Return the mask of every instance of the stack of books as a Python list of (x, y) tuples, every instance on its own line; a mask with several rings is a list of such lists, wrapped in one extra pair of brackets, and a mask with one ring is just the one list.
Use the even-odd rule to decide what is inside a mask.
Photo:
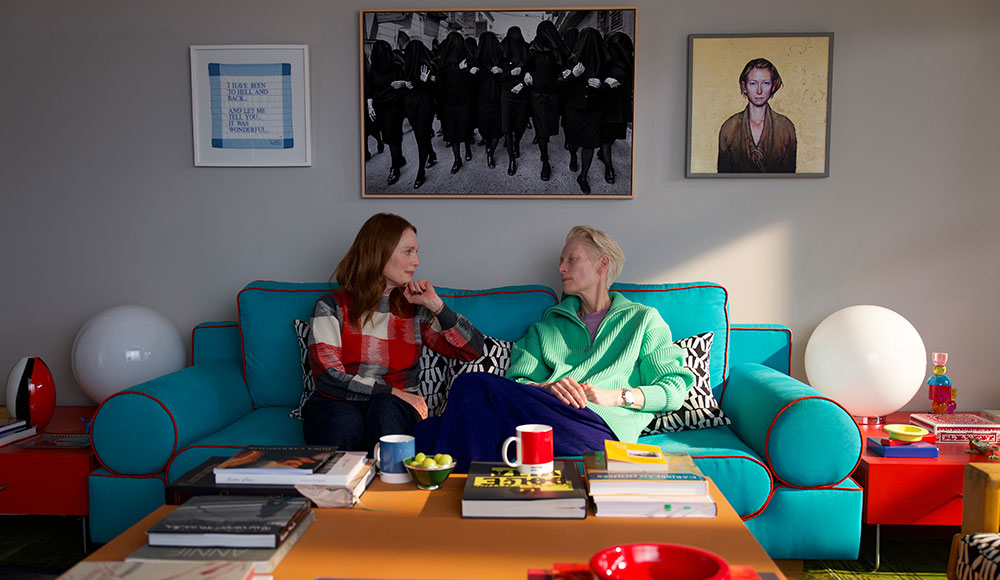
[(971, 413), (938, 414), (934, 413), (912, 413), (910, 417), (910, 424), (928, 429), (936, 438), (938, 443), (967, 443), (970, 437), (975, 437), (987, 443), (1000, 443), (1000, 425), (984, 417)]
[(628, 517), (713, 517), (717, 515), (717, 505), (709, 493), (707, 479), (687, 453), (665, 453), (657, 446), (608, 440), (603, 451), (585, 451), (583, 458), (589, 493), (595, 507), (595, 516)]
[(301, 485), (346, 486), (366, 467), (366, 453), (337, 451), (335, 447), (309, 447), (249, 446), (213, 468), (216, 483), (231, 485), (283, 485), (288, 486)]
[(550, 518), (583, 519), (587, 514), (587, 494), (576, 464), (555, 460), (553, 473), (538, 475), (524, 475), (504, 463), (492, 462), (472, 462), (462, 495), (462, 516), (482, 518)]
[(309, 499), (280, 497), (272, 498), (225, 496), (196, 496), (187, 501), (147, 530), (147, 544), (125, 558), (125, 562), (152, 563), (238, 562), (251, 564), (254, 574), (271, 574), (315, 519)]
[(29, 426), (25, 420), (6, 417), (8, 418), (0, 418), (0, 447), (35, 435), (37, 431), (36, 426)]

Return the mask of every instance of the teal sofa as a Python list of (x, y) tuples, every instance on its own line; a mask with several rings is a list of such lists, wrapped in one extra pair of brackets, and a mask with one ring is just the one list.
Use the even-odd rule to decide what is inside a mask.
[[(617, 284), (614, 288), (633, 300), (658, 308), (677, 339), (713, 330), (710, 375), (715, 396), (731, 425), (650, 435), (640, 439), (669, 451), (686, 451), (717, 485), (773, 559), (856, 559), (860, 543), (862, 491), (850, 478), (862, 451), (860, 430), (841, 406), (789, 375), (791, 335), (787, 328), (773, 325), (739, 325), (729, 323), (728, 293), (721, 285), (701, 282), (686, 284)], [(107, 541), (165, 502), (165, 485), (211, 456), (230, 455), (247, 444), (304, 444), (300, 421), (288, 416), (302, 393), (301, 357), (293, 320), (307, 320), (316, 300), (329, 289), (328, 284), (253, 281), (237, 295), (237, 322), (200, 323), (192, 332), (192, 366), (117, 393), (101, 404), (92, 421), (92, 440), (101, 468), (90, 475), (90, 531), (93, 542)], [(474, 290), (436, 288), (449, 307), (468, 317), (484, 334), (514, 341), (558, 299), (557, 292), (545, 286), (528, 285)]]

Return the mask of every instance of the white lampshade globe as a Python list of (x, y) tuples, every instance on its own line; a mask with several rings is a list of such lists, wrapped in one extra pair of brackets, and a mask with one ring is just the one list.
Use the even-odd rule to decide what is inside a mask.
[(169, 320), (161, 314), (147, 307), (134, 305), (126, 305), (109, 308), (94, 315), (80, 329), (73, 344), (71, 358), (73, 372), (79, 387), (98, 404), (120, 390), (183, 368), (186, 361), (184, 346), (180, 334)]
[(917, 392), (923, 383), (927, 356), (925, 347), (919, 333), (904, 317), (887, 308), (871, 305), (856, 305), (834, 312), (819, 324), (808, 341), (805, 353), (805, 368), (809, 383), (818, 390), (844, 406), (852, 415), (860, 417), (883, 417), (903, 407)]

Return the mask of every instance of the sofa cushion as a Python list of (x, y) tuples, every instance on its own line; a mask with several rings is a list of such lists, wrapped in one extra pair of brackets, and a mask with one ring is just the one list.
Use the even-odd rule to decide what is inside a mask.
[[(302, 380), (300, 351), (292, 323), (294, 319), (309, 320), (316, 300), (336, 286), (326, 283), (296, 283), (265, 281), (256, 281), (247, 285), (237, 297), (245, 379), (255, 408), (275, 406), (292, 408), (296, 406), (302, 394)], [(465, 316), (485, 334), (508, 340), (520, 338), (530, 324), (540, 319), (543, 311), (556, 303), (556, 294), (546, 286), (524, 285), (478, 290), (465, 290), (436, 287), (437, 293), (451, 309)]]
[(714, 335), (713, 331), (700, 334), (673, 342), (684, 350), (684, 365), (694, 373), (695, 381), (680, 409), (676, 411), (655, 413), (653, 421), (639, 434), (641, 436), (687, 429), (700, 429), (727, 425), (731, 422), (723, 412), (712, 393), (710, 377), (710, 351)]
[(665, 451), (689, 453), (702, 471), (716, 484), (727, 500), (741, 517), (751, 517), (765, 507), (772, 490), (773, 481), (770, 473), (761, 457), (739, 439), (727, 425), (708, 429), (688, 430), (640, 437), (639, 442), (656, 445)]
[(710, 373), (712, 388), (717, 399), (721, 400), (723, 387), (728, 369), (729, 328), (728, 307), (728, 294), (723, 286), (707, 282), (678, 284), (634, 284), (616, 283), (610, 289), (619, 292), (632, 301), (656, 308), (670, 328), (673, 337), (687, 337), (711, 331), (714, 335), (711, 353)]

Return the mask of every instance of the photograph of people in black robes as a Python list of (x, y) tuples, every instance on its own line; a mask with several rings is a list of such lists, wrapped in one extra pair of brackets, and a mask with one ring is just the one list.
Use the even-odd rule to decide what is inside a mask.
[(634, 124), (635, 9), (565, 10), (514, 9), (407, 12), (371, 10), (361, 11), (361, 127), (363, 170), (362, 197), (515, 197), (628, 199), (632, 197)]

